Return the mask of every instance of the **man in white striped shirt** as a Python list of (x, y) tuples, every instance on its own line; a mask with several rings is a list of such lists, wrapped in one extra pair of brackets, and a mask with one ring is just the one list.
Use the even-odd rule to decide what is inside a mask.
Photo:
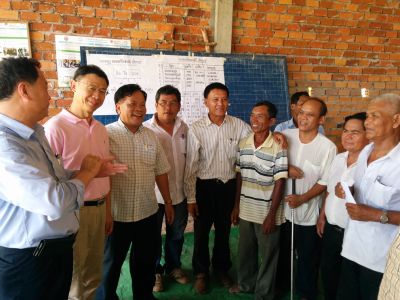
[(206, 292), (206, 284), (209, 272), (210, 260), (208, 247), (209, 233), (213, 224), (215, 228), (215, 234), (212, 264), (214, 271), (218, 274), (222, 284), (228, 288), (232, 282), (228, 274), (231, 264), (229, 242), (229, 238), (231, 223), (230, 216), (234, 205), (236, 182), (235, 164), (239, 141), (250, 133), (250, 127), (243, 120), (227, 115), (229, 91), (223, 83), (212, 83), (204, 89), (204, 102), (208, 110), (208, 116), (197, 121), (189, 127), (187, 146), (187, 152), (185, 174), (185, 192), (187, 199), (189, 213), (194, 217), (194, 250), (192, 262), (195, 279), (194, 287), (196, 292), (201, 294)]

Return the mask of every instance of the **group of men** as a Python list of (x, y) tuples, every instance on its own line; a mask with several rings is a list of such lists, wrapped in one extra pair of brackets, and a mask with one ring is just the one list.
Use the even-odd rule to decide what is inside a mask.
[[(11, 58), (0, 61), (0, 168), (4, 177), (0, 187), (0, 299), (119, 299), (116, 292), (122, 265), (128, 252), (134, 299), (155, 299), (153, 292), (162, 292), (164, 274), (184, 285), (190, 279), (181, 267), (181, 256), (188, 213), (194, 218), (194, 243), (192, 264), (195, 290), (199, 295), (207, 292), (210, 266), (223, 285), (233, 293), (254, 293), (256, 299), (274, 299), (276, 285), (279, 291), (286, 289), (290, 281), (291, 238), (294, 234), (294, 245), (297, 262), (296, 291), (304, 299), (316, 299), (318, 274), (320, 261), (326, 299), (376, 299), (391, 244), (394, 240), (400, 223), (400, 145), (400, 96), (385, 94), (371, 101), (366, 115), (356, 114), (345, 119), (342, 142), (345, 153), (336, 156), (336, 146), (322, 134), (327, 107), (321, 99), (309, 97), (306, 93), (295, 94), (291, 100), (292, 120), (279, 125), (274, 133), (270, 129), (276, 122), (277, 109), (273, 103), (264, 100), (254, 105), (250, 117), (250, 126), (240, 119), (228, 115), (229, 89), (222, 83), (212, 83), (204, 89), (204, 102), (209, 115), (188, 126), (178, 116), (182, 104), (179, 90), (169, 85), (160, 88), (156, 95), (156, 114), (145, 123), (147, 93), (137, 84), (127, 84), (117, 89), (114, 98), (118, 120), (105, 127), (93, 118), (93, 113), (104, 103), (109, 83), (107, 75), (95, 65), (79, 66), (71, 82), (71, 89), (74, 93), (72, 104), (41, 126), (37, 123), (47, 115), (50, 98), (44, 76), (37, 61), (26, 58)], [(381, 288), (380, 299), (395, 299), (399, 296), (398, 273), (398, 249), (394, 246)], [(229, 276), (231, 265), (229, 240), (231, 223), (239, 224), (238, 265), (237, 284)], [(209, 234), (213, 225), (215, 230), (214, 246), (210, 259)], [(347, 185), (352, 186), (355, 202), (351, 204), (345, 192)], [(164, 217), (166, 222), (166, 239), (162, 247), (161, 230)], [(165, 262), (162, 266), (162, 248)]]

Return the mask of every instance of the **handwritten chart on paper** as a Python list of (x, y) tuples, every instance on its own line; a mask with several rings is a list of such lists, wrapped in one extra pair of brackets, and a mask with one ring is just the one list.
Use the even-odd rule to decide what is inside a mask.
[(148, 114), (155, 113), (155, 95), (158, 88), (169, 83), (180, 90), (182, 96), (181, 109), (181, 117), (189, 124), (202, 116), (206, 115), (207, 111), (203, 103), (203, 93), (205, 86), (212, 82), (225, 82), (224, 73), (224, 63), (225, 59), (222, 57), (195, 57), (171, 55), (138, 56), (124, 55), (113, 55), (93, 54), (87, 53), (87, 64), (96, 64), (106, 72), (110, 79), (110, 93), (107, 97), (103, 106), (96, 111), (96, 115), (115, 115), (115, 111), (113, 99), (115, 91), (123, 84), (133, 83), (137, 83), (147, 92), (148, 96), (146, 105)]

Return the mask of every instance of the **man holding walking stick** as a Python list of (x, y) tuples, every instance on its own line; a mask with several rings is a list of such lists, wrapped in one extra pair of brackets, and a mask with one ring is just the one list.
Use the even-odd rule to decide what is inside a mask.
[[(328, 139), (318, 132), (319, 125), (323, 124), (327, 110), (326, 104), (318, 98), (310, 98), (301, 107), (298, 117), (298, 129), (290, 129), (283, 132), (288, 139), (289, 149), (288, 155), (289, 161), (289, 177), (296, 179), (295, 191), (292, 191), (292, 180), (288, 181), (286, 186), (285, 209), (285, 216), (287, 220), (293, 220), (294, 235), (293, 246), (298, 255), (297, 266), (297, 272), (296, 291), (302, 299), (312, 300), (317, 298), (317, 281), (320, 241), (316, 231), (316, 227), (322, 195), (326, 189), (328, 171), (336, 152), (336, 146)], [(282, 225), (280, 259), (278, 267), (278, 282), (284, 285), (277, 288), (287, 288), (289, 283), (290, 266), (289, 262), (290, 256), (291, 232), (292, 222), (288, 221)]]

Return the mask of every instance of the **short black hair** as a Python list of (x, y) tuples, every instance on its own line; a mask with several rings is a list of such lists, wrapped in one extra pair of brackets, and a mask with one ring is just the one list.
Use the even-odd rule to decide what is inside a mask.
[(165, 85), (157, 90), (155, 97), (157, 104), (161, 95), (175, 95), (179, 104), (181, 101), (181, 94), (179, 90), (175, 87), (171, 85)]
[(276, 118), (277, 112), (278, 112), (276, 106), (272, 103), (268, 101), (262, 101), (257, 103), (252, 107), (266, 106), (268, 111), (269, 117), (272, 118)]
[(119, 101), (128, 96), (130, 96), (134, 93), (138, 91), (142, 92), (143, 95), (145, 99), (146, 102), (147, 98), (147, 93), (144, 91), (142, 89), (139, 85), (135, 84), (129, 84), (121, 86), (115, 93), (114, 96), (114, 101), (116, 105)]
[(303, 91), (299, 91), (301, 92), (297, 92), (292, 95), (290, 100), (290, 104), (297, 104), (297, 103), (301, 96), (305, 96), (310, 97), (308, 93), (309, 92)]
[(321, 99), (316, 97), (310, 97), (306, 102), (311, 100), (314, 101), (319, 102), (320, 104), (320, 117), (326, 116), (326, 115), (328, 111), (326, 103)]
[(84, 76), (90, 74), (94, 74), (101, 78), (103, 78), (106, 82), (108, 87), (109, 83), (109, 80), (105, 72), (99, 67), (95, 65), (86, 65), (78, 67), (78, 68), (75, 72), (72, 79), (76, 81), (79, 77)]
[(344, 120), (343, 129), (347, 122), (354, 119), (355, 120), (359, 120), (363, 123), (362, 124), (365, 131), (365, 127), (364, 123), (367, 117), (366, 114), (366, 112), (361, 112), (346, 116)]
[(219, 82), (214, 82), (205, 87), (204, 93), (204, 98), (207, 98), (209, 94), (212, 90), (217, 89), (224, 90), (226, 92), (228, 97), (229, 97), (229, 90), (226, 85), (223, 84)]
[(0, 100), (4, 100), (10, 98), (14, 92), (19, 82), (25, 81), (31, 84), (35, 83), (39, 76), (38, 68), (40, 68), (40, 63), (36, 60), (31, 58), (23, 57), (16, 58), (5, 58), (0, 61)]

